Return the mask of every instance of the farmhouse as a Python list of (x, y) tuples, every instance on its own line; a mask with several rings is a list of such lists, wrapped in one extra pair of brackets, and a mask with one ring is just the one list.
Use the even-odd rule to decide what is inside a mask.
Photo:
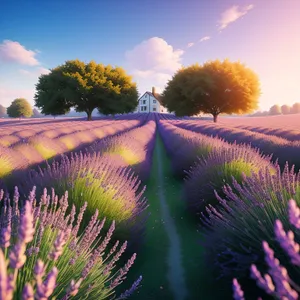
[(161, 113), (168, 113), (167, 109), (161, 104), (160, 95), (161, 94), (156, 93), (154, 87), (152, 87), (152, 92), (147, 91), (140, 97), (138, 101), (138, 105), (135, 111), (135, 112), (144, 113), (154, 112)]

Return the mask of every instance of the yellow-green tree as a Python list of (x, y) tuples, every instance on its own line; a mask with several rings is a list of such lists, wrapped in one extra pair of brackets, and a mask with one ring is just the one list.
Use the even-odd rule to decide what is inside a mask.
[(24, 117), (28, 118), (32, 116), (33, 113), (32, 108), (30, 104), (26, 99), (22, 98), (16, 98), (7, 109), (7, 113), (9, 117), (18, 118)]
[(99, 112), (106, 114), (126, 113), (134, 111), (138, 103), (138, 94), (136, 86), (132, 79), (123, 69), (118, 67), (114, 68), (110, 65), (106, 66), (92, 61), (87, 64), (78, 60), (70, 60), (52, 70), (49, 74), (41, 76), (36, 87), (35, 102), (35, 106), (41, 109), (41, 112), (45, 114), (58, 115), (64, 114), (70, 111), (73, 106), (77, 112), (87, 112), (87, 120), (91, 120), (93, 110), (97, 108)]
[(217, 122), (217, 118), (220, 113), (230, 114), (235, 113), (235, 114), (250, 113), (258, 107), (258, 101), (260, 94), (260, 83), (257, 75), (249, 68), (239, 62), (232, 62), (227, 59), (223, 61), (216, 60), (207, 62), (202, 65), (196, 64), (179, 70), (168, 83), (162, 95), (162, 101), (169, 111), (173, 111), (178, 116), (189, 116), (201, 113), (213, 114), (214, 122)]

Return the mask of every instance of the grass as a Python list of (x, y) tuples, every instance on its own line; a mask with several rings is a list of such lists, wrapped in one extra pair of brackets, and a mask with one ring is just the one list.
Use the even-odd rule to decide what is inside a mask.
[(187, 287), (189, 291), (189, 295), (188, 300), (197, 299), (220, 299), (221, 294), (217, 294), (212, 281), (212, 275), (205, 265), (204, 258), (204, 251), (200, 244), (202, 238), (200, 232), (198, 222), (195, 222), (194, 218), (190, 215), (186, 208), (184, 200), (182, 198), (182, 181), (174, 177), (171, 168), (171, 164), (163, 145), (161, 138), (158, 137), (156, 147), (162, 147), (163, 164), (163, 168), (165, 180), (165, 193), (171, 215), (174, 219), (178, 234), (180, 234), (182, 250), (182, 260), (185, 271), (185, 276)]
[[(160, 137), (156, 136), (156, 147), (160, 147), (163, 160), (164, 191), (171, 215), (174, 219), (177, 231), (181, 239), (182, 261), (184, 269), (185, 279), (189, 293), (187, 300), (202, 299), (222, 299), (222, 290), (217, 290), (212, 279), (212, 274), (209, 269), (205, 266), (203, 249), (200, 244), (201, 236), (198, 224), (191, 216), (186, 209), (185, 203), (181, 197), (182, 186), (182, 182), (174, 177), (172, 171), (170, 162)], [(147, 188), (145, 196), (148, 198), (150, 206), (149, 210), (151, 213), (147, 223), (145, 243), (138, 253), (137, 260), (130, 273), (128, 282), (131, 282), (140, 275), (143, 275), (142, 287), (135, 293), (131, 299), (137, 300), (142, 299), (164, 299), (168, 300), (174, 299), (168, 283), (167, 277), (168, 272), (167, 259), (169, 243), (164, 227), (163, 220), (161, 220), (161, 214), (157, 189), (160, 184), (157, 177), (157, 170), (158, 166), (157, 151), (154, 151), (153, 162), (150, 177), (147, 183)]]
[(154, 151), (152, 169), (147, 183), (147, 188), (145, 193), (150, 205), (148, 209), (150, 215), (147, 221), (146, 226), (145, 243), (138, 252), (136, 261), (129, 273), (127, 284), (129, 284), (140, 275), (143, 275), (142, 285), (139, 289), (130, 299), (135, 300), (144, 299), (142, 300), (158, 299), (170, 300), (174, 299), (170, 290), (168, 280), (166, 276), (168, 272), (167, 267), (167, 254), (169, 243), (164, 227), (163, 221), (161, 217), (160, 205), (158, 196), (157, 187), (159, 184), (157, 176), (158, 169), (157, 160), (158, 160), (156, 151)]

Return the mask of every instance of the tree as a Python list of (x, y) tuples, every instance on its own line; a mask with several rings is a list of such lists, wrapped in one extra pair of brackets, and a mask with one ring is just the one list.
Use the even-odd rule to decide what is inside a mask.
[(291, 107), (287, 105), (283, 105), (282, 104), (281, 109), (282, 114), (287, 115), (285, 114), (290, 114), (291, 108)]
[(42, 110), (42, 113), (56, 115), (66, 114), (73, 106), (77, 112), (86, 112), (88, 120), (91, 120), (93, 110), (97, 108), (99, 112), (104, 114), (132, 112), (138, 104), (138, 94), (136, 85), (123, 69), (118, 67), (114, 68), (109, 65), (98, 64), (92, 61), (87, 64), (78, 60), (70, 60), (52, 70), (49, 74), (41, 76), (36, 86), (35, 105)]
[(218, 60), (214, 61), (210, 61), (201, 66), (197, 64), (179, 70), (168, 83), (162, 95), (162, 101), (164, 106), (170, 111), (174, 111), (177, 116), (188, 116), (200, 114), (199, 112), (212, 114), (215, 122), (217, 122), (217, 118), (220, 113), (233, 114), (249, 113), (258, 108), (258, 100), (260, 93), (260, 86), (258, 77), (253, 71), (239, 62), (231, 62), (227, 59), (222, 62)]
[(6, 108), (0, 104), (0, 117), (4, 117), (6, 114)]
[(281, 113), (281, 107), (278, 105), (273, 105), (269, 110), (269, 115), (280, 115)]
[(26, 99), (22, 98), (16, 98), (7, 109), (7, 113), (9, 117), (18, 118), (24, 117), (28, 118), (31, 117), (32, 113), (33, 113), (32, 108), (30, 104)]
[(300, 113), (300, 103), (294, 103), (291, 109), (291, 113), (293, 114), (297, 114)]

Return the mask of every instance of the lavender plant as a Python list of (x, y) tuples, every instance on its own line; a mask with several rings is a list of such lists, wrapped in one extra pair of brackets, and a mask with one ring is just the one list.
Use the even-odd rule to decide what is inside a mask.
[(243, 176), (250, 176), (254, 173), (258, 173), (259, 169), (269, 167), (275, 174), (275, 169), (270, 161), (270, 157), (262, 156), (258, 150), (254, 150), (248, 146), (241, 146), (224, 144), (224, 148), (216, 143), (214, 150), (209, 153), (206, 158), (204, 157), (199, 157), (197, 162), (187, 172), (187, 177), (184, 184), (186, 198), (188, 205), (192, 211), (201, 212), (205, 212), (205, 208), (208, 204), (215, 206), (219, 203), (213, 191), (217, 191), (220, 195), (224, 184), (232, 184), (232, 177), (239, 183), (243, 181)]
[[(299, 274), (295, 282), (292, 278), (291, 278), (286, 268), (281, 265), (279, 260), (274, 256), (274, 252), (266, 241), (262, 242), (265, 257), (265, 261), (269, 269), (267, 273), (262, 276), (256, 265), (252, 263), (250, 271), (251, 273), (251, 278), (255, 280), (258, 286), (268, 294), (272, 296), (276, 299), (288, 299), (295, 300), (299, 299), (299, 294), (300, 290), (299, 286)], [(296, 267), (300, 267), (300, 246), (298, 242), (295, 239), (296, 234), (292, 231), (285, 232), (282, 222), (278, 219), (274, 223), (274, 228), (276, 240), (289, 258), (291, 264), (295, 265)], [(299, 234), (300, 228), (300, 210), (295, 200), (291, 199), (288, 204), (289, 208), (289, 221), (292, 226), (294, 226)], [(245, 300), (244, 293), (239, 283), (235, 277), (233, 280), (233, 298), (236, 300)], [(297, 270), (300, 275), (300, 268), (298, 268)]]
[[(36, 170), (31, 170), (26, 179), (23, 187), (25, 194), (28, 193), (28, 187), (35, 185), (40, 192), (45, 187), (47, 188), (54, 187), (58, 193), (62, 193), (67, 189), (69, 194), (69, 202), (74, 205), (78, 210), (87, 200), (88, 204), (86, 215), (89, 219), (98, 209), (100, 218), (105, 218), (110, 222), (114, 219), (119, 228), (114, 234), (119, 238), (133, 240), (141, 235), (144, 229), (145, 213), (147, 206), (147, 202), (143, 195), (145, 188), (140, 187), (140, 182), (130, 169), (121, 166), (122, 162), (113, 161), (110, 157), (101, 156), (101, 153), (85, 153), (80, 152), (71, 154), (70, 157), (62, 156), (60, 162), (54, 162), (43, 169)], [(83, 220), (83, 224), (87, 225), (87, 220)]]
[[(13, 199), (9, 199), (8, 195), (4, 197), (4, 193), (0, 190), (0, 200), (2, 204), (0, 230), (0, 299), (8, 300), (13, 299), (59, 299), (64, 300), (71, 299), (102, 299), (115, 298), (115, 288), (124, 281), (128, 272), (135, 260), (136, 254), (132, 256), (122, 268), (116, 271), (116, 263), (126, 249), (127, 241), (122, 244), (117, 240), (110, 250), (107, 247), (115, 228), (115, 221), (111, 223), (108, 233), (101, 238), (100, 234), (106, 220), (99, 220), (97, 210), (81, 234), (77, 234), (81, 226), (85, 211), (88, 206), (85, 202), (76, 218), (76, 209), (73, 204), (71, 211), (67, 215), (68, 201), (68, 195), (67, 191), (59, 200), (52, 188), (51, 197), (45, 188), (40, 200), (36, 199), (34, 186), (26, 201), (20, 201), (18, 189), (16, 187)], [(136, 289), (141, 281), (141, 276), (129, 290), (122, 294), (119, 299), (124, 299)]]
[[(223, 188), (224, 198), (215, 193), (220, 205), (217, 209), (210, 205), (206, 208), (208, 216), (202, 215), (202, 220), (205, 225), (204, 239), (204, 243), (207, 250), (207, 260), (209, 264), (213, 265), (220, 276), (229, 277), (237, 276), (241, 277), (245, 277), (250, 265), (254, 263), (260, 267), (263, 263), (264, 254), (260, 246), (262, 240), (266, 241), (277, 254), (280, 260), (285, 264), (287, 263), (286, 257), (281, 249), (273, 239), (273, 224), (278, 218), (285, 228), (292, 229), (286, 214), (289, 199), (293, 198), (299, 206), (300, 200), (300, 175), (294, 173), (293, 166), (290, 170), (287, 164), (282, 174), (277, 164), (275, 173), (269, 168), (261, 168), (258, 173), (254, 174), (250, 177), (244, 176), (242, 185), (233, 178), (232, 187), (226, 184)], [(299, 232), (295, 232), (296, 239), (300, 238)]]
[(68, 150), (67, 149), (64, 145), (57, 140), (51, 139), (41, 136), (35, 136), (28, 139), (28, 143), (32, 145), (39, 153), (45, 160), (49, 159), (59, 154), (63, 153)]
[(9, 148), (1, 147), (0, 145), (0, 178), (3, 178), (11, 174), (14, 170), (15, 169), (19, 169), (25, 167), (23, 166), (27, 166), (28, 162), (26, 158), (22, 155), (13, 149)]

